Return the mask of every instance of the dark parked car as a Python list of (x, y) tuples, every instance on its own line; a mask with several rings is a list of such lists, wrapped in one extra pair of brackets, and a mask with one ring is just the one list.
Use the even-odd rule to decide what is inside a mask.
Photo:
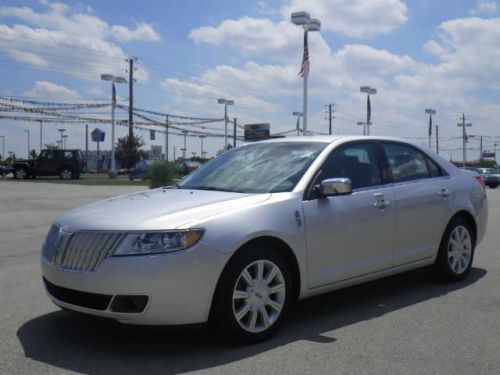
[(14, 178), (19, 179), (34, 178), (38, 176), (60, 176), (61, 179), (78, 179), (84, 168), (84, 160), (81, 150), (77, 149), (73, 150), (42, 150), (38, 158), (33, 160), (19, 160), (14, 163)]
[(202, 165), (199, 161), (187, 160), (181, 160), (176, 162), (176, 168), (179, 173), (184, 176), (190, 173)]
[(463, 169), (471, 170), (475, 172), (476, 172), (483, 177), (486, 186), (490, 187), (492, 189), (498, 188), (496, 187), (500, 185), (500, 172), (496, 172), (494, 169), (490, 168), (480, 168), (466, 167)]
[(142, 160), (138, 161), (134, 167), (129, 170), (128, 175), (129, 173), (129, 178), (130, 180), (137, 179), (145, 179), (149, 178), (149, 172), (150, 168), (155, 162), (155, 160), (151, 160), (147, 159), (149, 160)]
[(14, 172), (14, 169), (12, 165), (4, 164), (2, 165), (0, 165), (0, 175), (2, 175), (4, 176)]

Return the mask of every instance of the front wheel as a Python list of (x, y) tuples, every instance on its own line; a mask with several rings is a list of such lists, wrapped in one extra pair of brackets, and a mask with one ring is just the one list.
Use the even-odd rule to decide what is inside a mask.
[(449, 223), (442, 238), (439, 251), (435, 265), (435, 269), (440, 277), (447, 281), (459, 281), (464, 279), (470, 271), (472, 265), (475, 245), (474, 241), (472, 228), (468, 222), (462, 218), (456, 218)]
[(28, 178), (28, 174), (26, 170), (23, 168), (19, 168), (14, 171), (14, 177), (17, 179), (26, 179)]
[(292, 279), (288, 265), (277, 251), (266, 245), (257, 245), (245, 249), (233, 259), (232, 258), (221, 276), (213, 303), (212, 314), (212, 321), (218, 333), (222, 333), (229, 340), (241, 343), (248, 343), (260, 341), (268, 337), (274, 333), (282, 322), (288, 310), (293, 298)]
[(72, 178), (73, 176), (73, 174), (71, 170), (67, 168), (62, 168), (60, 172), (60, 178), (64, 180), (68, 180)]

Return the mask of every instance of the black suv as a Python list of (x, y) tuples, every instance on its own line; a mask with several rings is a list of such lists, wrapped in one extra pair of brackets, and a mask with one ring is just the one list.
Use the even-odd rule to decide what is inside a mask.
[(80, 174), (83, 170), (84, 166), (83, 156), (81, 150), (78, 149), (74, 150), (42, 150), (37, 160), (19, 160), (13, 165), (14, 171), (14, 178), (19, 179), (34, 178), (38, 176), (60, 176), (61, 179), (66, 179), (79, 178)]

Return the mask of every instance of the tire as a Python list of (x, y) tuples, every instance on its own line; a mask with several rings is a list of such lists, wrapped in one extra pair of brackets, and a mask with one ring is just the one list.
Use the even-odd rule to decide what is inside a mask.
[(491, 190), (492, 189), (496, 189), (498, 185), (490, 185)]
[(471, 268), (474, 256), (475, 239), (471, 225), (464, 219), (459, 217), (452, 220), (448, 225), (443, 235), (438, 254), (434, 267), (435, 271), (440, 278), (446, 281), (461, 281), (467, 276)]
[(220, 278), (212, 305), (211, 318), (211, 324), (217, 335), (221, 334), (229, 341), (246, 344), (261, 341), (273, 335), (282, 323), (292, 303), (294, 293), (291, 274), (289, 267), (280, 254), (270, 246), (263, 244), (255, 244), (244, 249), (229, 261)]
[(60, 171), (59, 175), (62, 180), (69, 180), (73, 178), (73, 172), (68, 168), (62, 168)]
[(17, 179), (26, 179), (28, 178), (28, 174), (26, 170), (23, 168), (17, 168), (19, 169), (15, 169), (14, 174), (14, 178)]

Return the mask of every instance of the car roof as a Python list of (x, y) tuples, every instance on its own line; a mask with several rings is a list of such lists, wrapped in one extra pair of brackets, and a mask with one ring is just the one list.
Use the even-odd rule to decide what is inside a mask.
[(338, 141), (346, 141), (369, 140), (376, 140), (391, 141), (402, 142), (406, 143), (413, 144), (413, 143), (407, 140), (400, 138), (396, 137), (382, 136), (373, 136), (351, 135), (310, 135), (308, 136), (295, 136), (279, 138), (275, 138), (259, 142), (273, 143), (286, 142), (311, 142), (328, 143), (332, 143)]

